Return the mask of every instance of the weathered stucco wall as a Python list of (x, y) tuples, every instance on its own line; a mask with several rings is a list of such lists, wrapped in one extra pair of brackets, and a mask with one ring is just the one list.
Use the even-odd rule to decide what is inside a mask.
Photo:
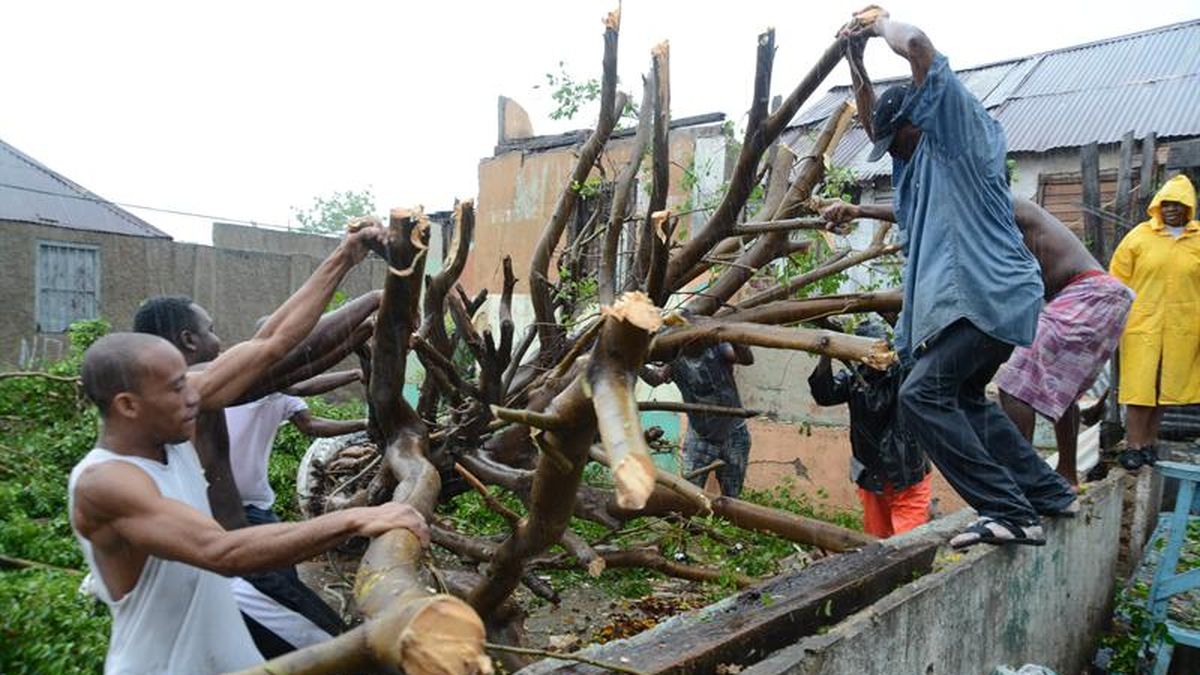
[[(6, 320), (0, 323), (0, 363), (16, 363), (21, 356), (23, 340), (27, 351), (36, 343), (62, 342), (61, 334), (38, 335), (35, 323), (35, 275), (38, 241), (61, 241), (98, 246), (100, 253), (100, 316), (110, 321), (116, 330), (129, 330), (136, 309), (146, 297), (164, 294), (188, 294), (214, 316), (217, 332), (227, 344), (249, 338), (257, 318), (275, 309), (311, 274), (322, 258), (301, 253), (291, 254), (247, 251), (153, 239), (90, 232), (22, 223), (0, 222), (0, 250), (4, 264), (0, 266), (0, 285)], [(341, 288), (351, 297), (382, 286), (387, 267), (381, 261), (369, 259), (348, 275)], [(275, 237), (290, 238), (289, 233), (269, 233)], [(288, 250), (281, 243), (272, 250)]]
[[(462, 277), (463, 286), (473, 291), (484, 287), (497, 294), (502, 286), (501, 258), (506, 254), (511, 255), (518, 281), (517, 293), (528, 293), (528, 271), (533, 252), (576, 163), (576, 148), (572, 145), (542, 151), (512, 151), (481, 160), (479, 167), (479, 192), (476, 204), (476, 232), (472, 253)], [(668, 207), (676, 207), (691, 197), (691, 188), (684, 183), (685, 167), (691, 166), (695, 155), (697, 138), (720, 138), (720, 124), (671, 130), (669, 151), (671, 159)], [(607, 180), (611, 180), (628, 160), (633, 140), (628, 137), (612, 139), (605, 149), (604, 167)], [(707, 141), (701, 156), (708, 158), (715, 152)], [(638, 189), (639, 207), (645, 202), (644, 186)], [(724, 176), (724, 166), (720, 166), (721, 180)], [(552, 263), (550, 275), (556, 274)]]
[[(1048, 522), (1046, 547), (978, 547), (965, 554), (942, 554), (933, 572), (893, 592), (820, 635), (807, 637), (742, 672), (746, 675), (796, 674), (801, 675), (892, 675), (899, 673), (958, 675), (966, 673), (990, 673), (998, 665), (1042, 664), (1060, 673), (1080, 673), (1088, 661), (1101, 628), (1108, 617), (1117, 565), (1122, 509), (1121, 471), (1108, 479), (1088, 486), (1078, 518)], [(888, 541), (897, 544), (915, 538), (943, 539), (974, 517), (972, 512), (966, 511)]]

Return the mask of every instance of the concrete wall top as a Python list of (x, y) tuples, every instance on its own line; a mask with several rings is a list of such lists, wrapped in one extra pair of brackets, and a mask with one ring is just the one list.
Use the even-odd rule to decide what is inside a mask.
[(285, 231), (226, 223), (214, 222), (212, 226), (213, 247), (220, 248), (287, 255), (298, 254), (308, 255), (318, 259), (324, 259), (336, 246), (340, 237), (299, 232)]

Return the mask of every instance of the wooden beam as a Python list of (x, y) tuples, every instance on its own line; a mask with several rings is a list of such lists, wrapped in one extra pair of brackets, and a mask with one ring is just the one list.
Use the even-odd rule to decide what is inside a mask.
[[(590, 658), (618, 662), (647, 673), (661, 674), (714, 673), (719, 664), (749, 664), (761, 659), (763, 655), (836, 623), (932, 568), (937, 545), (929, 542), (915, 542), (901, 548), (879, 545), (834, 557), (793, 574), (782, 575), (718, 603), (682, 615), (631, 638), (594, 646), (578, 653)], [(549, 673), (601, 675), (605, 671), (597, 667), (548, 659), (520, 671), (520, 675), (544, 675)]]
[(1104, 253), (1105, 247), (1102, 223), (1098, 215), (1101, 205), (1099, 170), (1099, 152), (1097, 143), (1093, 142), (1081, 147), (1081, 159), (1082, 195), (1084, 228), (1090, 252), (1099, 261), (1105, 260)]
[(1114, 223), (1114, 230), (1113, 237), (1104, 251), (1104, 258), (1100, 261), (1107, 267), (1114, 249), (1124, 236), (1132, 224), (1141, 221), (1131, 217), (1132, 175), (1133, 175), (1132, 162), (1134, 139), (1134, 131), (1127, 131), (1120, 142), (1118, 173), (1114, 207), (1114, 211), (1120, 220)]
[(1145, 211), (1153, 197), (1155, 184), (1156, 170), (1156, 136), (1154, 132), (1148, 132), (1142, 143), (1142, 160), (1140, 176), (1139, 195), (1136, 220), (1140, 221), (1144, 217)]

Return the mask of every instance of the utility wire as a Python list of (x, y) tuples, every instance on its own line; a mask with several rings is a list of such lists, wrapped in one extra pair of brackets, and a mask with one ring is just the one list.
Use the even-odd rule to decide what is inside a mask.
[(216, 221), (286, 230), (296, 229), (288, 226), (246, 219), (226, 217), (174, 209), (112, 201), (93, 195), (65, 193), (0, 182), (0, 187), (61, 198), (73, 199), (113, 206), (123, 207), (183, 216), (194, 217)]

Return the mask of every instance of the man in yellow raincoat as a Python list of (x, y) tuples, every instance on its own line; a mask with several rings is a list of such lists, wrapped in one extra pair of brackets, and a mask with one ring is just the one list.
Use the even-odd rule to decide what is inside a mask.
[(1196, 191), (1186, 176), (1179, 175), (1168, 180), (1147, 209), (1150, 218), (1127, 233), (1114, 253), (1110, 268), (1111, 274), (1131, 288), (1136, 294), (1119, 348), (1120, 362), (1119, 401), (1127, 406), (1127, 448), (1120, 462), (1130, 470), (1157, 460), (1156, 442), (1164, 405), (1200, 404), (1200, 221), (1196, 221)]

